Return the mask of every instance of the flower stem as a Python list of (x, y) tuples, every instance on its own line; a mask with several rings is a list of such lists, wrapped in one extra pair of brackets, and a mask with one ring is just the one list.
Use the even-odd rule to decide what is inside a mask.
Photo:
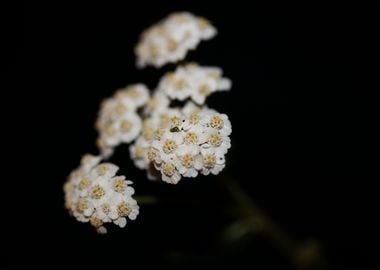
[(273, 222), (271, 218), (261, 209), (255, 203), (242, 189), (235, 180), (234, 180), (225, 176), (219, 179), (236, 204), (243, 216), (241, 223), (235, 224), (240, 226), (242, 224), (248, 228), (250, 227), (252, 231), (258, 231), (268, 237), (273, 244), (275, 246), (288, 257), (297, 269), (326, 269), (326, 262), (320, 251), (320, 244), (316, 241), (309, 241), (300, 244)]

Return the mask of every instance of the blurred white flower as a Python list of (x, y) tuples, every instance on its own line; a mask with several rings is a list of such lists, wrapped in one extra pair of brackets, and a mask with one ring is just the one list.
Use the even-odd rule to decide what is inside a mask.
[(188, 51), (195, 49), (202, 40), (207, 40), (212, 38), (216, 35), (217, 31), (206, 19), (199, 17), (187, 12), (181, 12), (177, 13), (173, 13), (158, 23), (150, 27), (143, 32), (138, 43), (135, 48), (135, 53), (137, 57), (137, 66), (140, 68), (150, 65), (154, 66), (158, 68), (168, 63), (173, 63), (178, 61), (184, 59)]
[(67, 181), (64, 186), (65, 198), (65, 206), (72, 215), (80, 222), (88, 222), (97, 229), (98, 233), (107, 233), (104, 223), (113, 223), (121, 227), (125, 226), (127, 221), (126, 217), (134, 221), (139, 212), (139, 207), (136, 202), (132, 197), (134, 189), (129, 185), (133, 183), (122, 176), (114, 176), (119, 169), (116, 165), (109, 163), (100, 163), (100, 157), (89, 155), (85, 155), (82, 159), (80, 167), (73, 171), (69, 176)]
[(99, 133), (97, 144), (101, 152), (102, 156), (107, 157), (113, 153), (113, 148), (122, 143), (130, 143), (138, 136), (141, 130), (141, 119), (136, 110), (147, 103), (149, 99), (149, 90), (142, 84), (134, 84), (136, 85), (131, 85), (123, 89), (119, 89), (114, 96), (103, 101), (96, 124), (96, 127)]
[(207, 97), (211, 94), (217, 91), (225, 91), (231, 89), (231, 80), (222, 77), (222, 70), (217, 67), (208, 67), (200, 66), (194, 63), (193, 63), (182, 66), (180, 66), (173, 72), (168, 72), (160, 81), (158, 87), (158, 91), (166, 94), (170, 99), (183, 101), (190, 98), (199, 105), (203, 105)]

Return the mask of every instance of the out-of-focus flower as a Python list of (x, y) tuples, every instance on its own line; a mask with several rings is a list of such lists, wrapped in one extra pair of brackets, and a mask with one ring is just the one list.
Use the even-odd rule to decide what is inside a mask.
[(188, 51), (196, 48), (200, 41), (210, 39), (216, 35), (217, 31), (206, 19), (199, 17), (187, 12), (181, 12), (177, 13), (173, 13), (158, 23), (148, 28), (142, 34), (140, 40), (135, 49), (135, 53), (137, 57), (137, 66), (142, 68), (148, 65), (152, 65), (158, 68), (168, 63), (172, 63), (184, 59)]
[(149, 99), (149, 92), (145, 85), (141, 84), (135, 84), (119, 90), (115, 94), (114, 96), (103, 101), (96, 124), (96, 127), (99, 133), (97, 144), (103, 156), (106, 157), (110, 156), (113, 152), (113, 148), (122, 143), (130, 143), (138, 136), (141, 130), (141, 119), (136, 110), (147, 103)]
[(113, 223), (121, 227), (125, 226), (127, 221), (127, 217), (132, 220), (136, 219), (139, 212), (139, 207), (136, 201), (132, 197), (134, 189), (129, 185), (133, 183), (122, 176), (115, 176), (119, 168), (115, 165), (110, 163), (103, 163), (99, 164), (101, 158), (87, 154), (82, 158), (80, 166), (70, 174), (67, 181), (64, 186), (65, 198), (65, 206), (72, 215), (80, 222), (89, 222), (100, 233), (107, 233), (104, 223)]
[(195, 102), (200, 105), (204, 104), (207, 97), (211, 94), (217, 91), (228, 91), (231, 87), (231, 80), (222, 77), (222, 70), (217, 67), (204, 67), (193, 63), (182, 66), (180, 66), (173, 72), (169, 72), (160, 80), (158, 87), (158, 91), (166, 94), (170, 99), (183, 101), (190, 98)]

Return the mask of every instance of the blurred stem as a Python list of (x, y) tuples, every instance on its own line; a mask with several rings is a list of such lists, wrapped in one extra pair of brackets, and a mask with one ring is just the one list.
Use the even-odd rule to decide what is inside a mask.
[(142, 205), (155, 204), (159, 201), (157, 197), (151, 196), (134, 196), (135, 200), (136, 198), (137, 203)]
[(271, 220), (265, 212), (257, 206), (254, 202), (242, 189), (236, 182), (235, 180), (227, 177), (221, 177), (220, 181), (238, 206), (244, 217), (242, 219), (245, 226), (250, 227), (251, 231), (257, 231), (261, 232), (270, 239), (271, 242), (288, 257), (295, 266), (300, 269), (326, 269), (326, 263), (320, 252), (319, 244), (315, 241), (309, 241), (303, 244), (300, 244), (291, 237)]

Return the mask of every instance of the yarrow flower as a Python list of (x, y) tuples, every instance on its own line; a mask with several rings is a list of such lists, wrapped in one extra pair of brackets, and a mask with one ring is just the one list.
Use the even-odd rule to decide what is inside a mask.
[[(131, 156), (139, 168), (147, 169), (151, 169), (150, 165), (153, 165), (155, 169), (161, 173), (161, 179), (168, 183), (176, 184), (182, 177), (195, 177), (200, 173), (206, 175), (210, 173), (217, 175), (225, 166), (225, 155), (231, 146), (229, 136), (232, 130), (231, 125), (227, 115), (219, 113), (206, 107), (199, 107), (190, 102), (184, 108), (178, 109), (168, 108), (166, 112), (153, 115), (145, 120), (146, 126), (143, 127), (143, 133), (137, 140), (135, 144), (130, 147)], [(152, 177), (152, 173), (148, 176)]]
[(152, 65), (158, 68), (168, 63), (172, 63), (184, 59), (188, 51), (195, 49), (201, 40), (207, 40), (212, 38), (216, 35), (217, 31), (206, 19), (199, 17), (187, 12), (179, 12), (170, 15), (157, 24), (152, 26), (145, 30), (141, 36), (140, 40), (135, 49), (135, 53), (137, 57), (137, 66), (142, 68), (148, 65)]
[(217, 91), (228, 91), (231, 87), (231, 80), (222, 77), (222, 70), (217, 67), (203, 67), (193, 63), (182, 66), (180, 66), (173, 72), (168, 72), (160, 81), (158, 87), (158, 91), (165, 93), (170, 99), (183, 101), (190, 98), (195, 102), (200, 105), (204, 104), (207, 97), (211, 94)]
[[(116, 176), (119, 167), (111, 163), (100, 163), (102, 159), (109, 158), (120, 143), (134, 143), (129, 146), (130, 155), (137, 167), (146, 170), (149, 179), (160, 179), (166, 183), (176, 184), (184, 177), (194, 178), (199, 175), (218, 174), (225, 168), (225, 156), (231, 146), (230, 137), (232, 130), (228, 116), (207, 107), (205, 103), (207, 97), (216, 91), (228, 91), (231, 87), (231, 80), (222, 76), (222, 68), (202, 66), (193, 63), (180, 66), (175, 71), (164, 74), (152, 95), (144, 84), (134, 84), (118, 90), (113, 96), (103, 101), (96, 123), (98, 134), (97, 145), (100, 151), (100, 156), (85, 155), (82, 159), (80, 166), (70, 174), (64, 186), (66, 208), (79, 222), (88, 222), (100, 233), (106, 233), (105, 223), (113, 223), (121, 227), (126, 227), (127, 219), (134, 220), (139, 213), (139, 206), (133, 197), (134, 189), (129, 185), (133, 184), (123, 176)], [(195, 16), (187, 12), (172, 14), (157, 24), (144, 31), (135, 49), (138, 67), (142, 68), (148, 65), (158, 67), (184, 59), (188, 51), (196, 48), (200, 41), (210, 39), (215, 36), (217, 31), (206, 19)], [(183, 107), (173, 107), (172, 101), (180, 101)]]
[(149, 98), (149, 92), (145, 85), (141, 84), (135, 84), (118, 90), (113, 97), (107, 99), (102, 103), (98, 118), (96, 122), (96, 127), (99, 133), (99, 137), (97, 143), (100, 150), (103, 156), (106, 157), (110, 156), (113, 152), (114, 147), (115, 147), (122, 143), (130, 143), (138, 136), (141, 130), (141, 119), (137, 112), (138, 108), (146, 104)]
[(136, 201), (132, 197), (134, 190), (131, 186), (132, 182), (126, 179), (125, 176), (115, 176), (119, 168), (115, 165), (110, 163), (99, 163), (101, 159), (99, 156), (94, 156), (87, 154), (82, 158), (80, 166), (69, 175), (68, 180), (64, 185), (65, 199), (65, 206), (76, 219), (81, 222), (88, 222), (100, 233), (106, 233), (107, 229), (104, 226), (105, 223), (112, 223), (124, 228), (127, 222), (127, 217), (131, 220), (135, 220), (140, 211)]

